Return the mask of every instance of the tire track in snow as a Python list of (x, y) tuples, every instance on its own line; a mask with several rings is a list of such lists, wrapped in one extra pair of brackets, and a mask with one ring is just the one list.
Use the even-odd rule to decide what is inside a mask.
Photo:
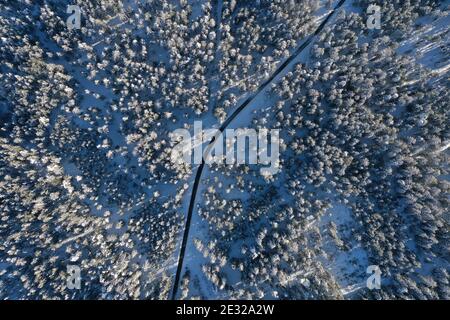
[[(207, 155), (213, 146), (216, 140), (224, 131), (228, 126), (253, 100), (273, 82), (273, 80), (283, 72), (295, 58), (299, 56), (309, 45), (312, 41), (323, 29), (328, 22), (336, 12), (347, 0), (340, 0), (333, 10), (322, 22), (313, 34), (310, 35), (305, 42), (298, 47), (295, 52), (278, 67), (275, 72), (250, 95), (226, 120), (220, 127), (215, 136), (211, 140), (206, 148), (204, 155)], [(179, 254), (178, 264), (172, 291), (172, 300), (176, 300), (183, 264), (187, 242), (189, 236), (189, 232), (198, 189), (205, 164), (204, 157), (197, 170), (191, 195), (182, 242)]]

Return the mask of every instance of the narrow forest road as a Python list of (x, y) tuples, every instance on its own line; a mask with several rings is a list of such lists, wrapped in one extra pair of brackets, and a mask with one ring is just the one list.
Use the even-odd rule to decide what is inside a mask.
[[(234, 119), (263, 91), (273, 82), (275, 78), (283, 72), (293, 61), (299, 55), (307, 48), (312, 41), (323, 29), (328, 22), (347, 0), (340, 0), (332, 11), (319, 26), (314, 33), (309, 36), (306, 41), (301, 44), (288, 59), (282, 63), (270, 77), (259, 86), (257, 90), (252, 93), (226, 120), (220, 127), (215, 136), (211, 140), (205, 150), (204, 155), (208, 154), (214, 145), (216, 140), (225, 130)], [(205, 164), (205, 156), (204, 156), (201, 163), (198, 168), (196, 174), (190, 200), (183, 237), (179, 255), (178, 264), (172, 291), (172, 300), (175, 300), (178, 292), (179, 283), (181, 275), (187, 242), (193, 213), (198, 189)]]

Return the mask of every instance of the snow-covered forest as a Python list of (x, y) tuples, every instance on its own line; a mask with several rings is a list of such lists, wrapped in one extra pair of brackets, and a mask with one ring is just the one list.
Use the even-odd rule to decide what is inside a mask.
[[(183, 236), (187, 239), (176, 299), (450, 299), (449, 191), (450, 123), (450, 1), (434, 0), (157, 0), (0, 0), (0, 299), (171, 299)], [(280, 172), (262, 177), (259, 165), (214, 165), (203, 168), (196, 185), (199, 165), (171, 162), (172, 132), (181, 127), (192, 131), (194, 121), (202, 121), (205, 128), (229, 128), (280, 129)], [(81, 29), (68, 29), (68, 4), (81, 7)], [(367, 267), (376, 265), (381, 272), (381, 287), (374, 290), (367, 287)], [(80, 267), (81, 289), (67, 289), (68, 265)], [(381, 29), (368, 29), (369, 5), (380, 7)], [(194, 203), (189, 233), (185, 233), (190, 203)]]

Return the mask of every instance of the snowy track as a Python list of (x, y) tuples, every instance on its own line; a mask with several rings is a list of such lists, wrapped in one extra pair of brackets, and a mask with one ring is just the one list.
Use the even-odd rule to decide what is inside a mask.
[[(344, 4), (347, 0), (340, 0), (335, 7), (322, 22), (319, 26), (295, 51), (292, 55), (278, 67), (276, 71), (249, 96), (226, 120), (220, 127), (215, 137), (212, 138), (205, 151), (207, 155), (215, 143), (216, 139), (245, 108), (280, 75), (287, 69), (294, 60), (297, 57), (306, 49), (313, 40), (323, 29), (328, 22)], [(183, 263), (185, 255), (187, 242), (189, 237), (189, 234), (194, 207), (196, 202), (196, 198), (205, 164), (204, 158), (197, 170), (191, 195), (182, 242), (179, 253), (178, 264), (173, 287), (172, 296), (172, 300), (175, 300), (177, 296), (180, 279), (183, 267)]]

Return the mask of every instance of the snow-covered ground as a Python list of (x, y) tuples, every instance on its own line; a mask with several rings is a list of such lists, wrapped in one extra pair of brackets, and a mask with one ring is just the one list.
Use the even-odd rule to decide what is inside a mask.
[[(381, 6), (382, 30), (366, 30), (367, 2), (360, 0), (277, 1), (187, 0), (145, 1), (141, 0), (76, 0), (82, 11), (82, 30), (67, 31), (67, 1), (46, 0), (34, 3), (22, 0), (0, 4), (0, 231), (0, 298), (63, 299), (169, 299), (176, 274), (180, 277), (175, 297), (186, 299), (269, 299), (448, 298), (448, 173), (449, 137), (448, 133), (449, 1), (419, 0), (392, 3), (373, 1)], [(273, 176), (260, 174), (261, 165), (225, 166), (172, 163), (173, 131), (184, 128), (193, 133), (195, 121), (201, 121), (204, 129), (274, 128), (280, 130), (280, 171)], [(69, 292), (65, 285), (67, 264), (81, 266), (83, 289)], [(370, 291), (366, 286), (368, 265), (379, 265), (382, 271), (382, 291)], [(191, 213), (189, 230), (185, 223)], [(203, 150), (212, 144), (205, 140)]]

